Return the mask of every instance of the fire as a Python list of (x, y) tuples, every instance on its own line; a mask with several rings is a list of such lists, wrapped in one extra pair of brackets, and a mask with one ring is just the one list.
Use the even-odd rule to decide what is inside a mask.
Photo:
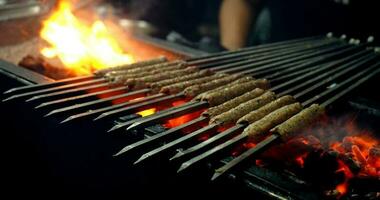
[(144, 110), (140, 112), (136, 113), (142, 116), (143, 117), (151, 115), (155, 113), (156, 112), (156, 108), (152, 108), (150, 109)]
[(342, 161), (338, 160), (339, 168), (336, 172), (343, 172), (345, 174), (345, 178), (343, 182), (337, 185), (335, 189), (340, 193), (340, 196), (345, 194), (347, 191), (348, 185), (348, 181), (354, 176), (349, 168)]
[(47, 58), (53, 58), (57, 57), (65, 66), (76, 75), (82, 75), (89, 74), (95, 70), (107, 67), (111, 67), (124, 64), (132, 63), (134, 60), (132, 56), (123, 52), (122, 48), (120, 47), (103, 22), (98, 20), (89, 25), (86, 24), (75, 16), (71, 11), (71, 5), (66, 1), (60, 1), (58, 8), (48, 19), (44, 21), (40, 36), (49, 43), (50, 47), (48, 47), (41, 49), (40, 53)]
[[(205, 110), (201, 109), (203, 110), (196, 111), (185, 115), (168, 120), (164, 125), (164, 126), (168, 128), (172, 128), (183, 124), (192, 120), (200, 116), (200, 114)], [(175, 107), (178, 106), (182, 105), (188, 102), (189, 101), (183, 100), (179, 100), (171, 103), (171, 106)]]

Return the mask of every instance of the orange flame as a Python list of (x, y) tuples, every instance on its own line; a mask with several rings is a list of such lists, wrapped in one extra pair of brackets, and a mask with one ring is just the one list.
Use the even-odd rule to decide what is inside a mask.
[(41, 49), (40, 53), (47, 58), (53, 58), (58, 57), (65, 66), (76, 75), (82, 75), (89, 74), (93, 71), (101, 68), (110, 67), (131, 63), (135, 60), (133, 58), (130, 54), (125, 54), (114, 38), (109, 32), (107, 28), (103, 22), (98, 20), (88, 26), (75, 16), (71, 11), (71, 6), (68, 1), (60, 1), (58, 8), (48, 19), (43, 22), (43, 27), (40, 33), (40, 36), (49, 43), (50, 47), (48, 47)]

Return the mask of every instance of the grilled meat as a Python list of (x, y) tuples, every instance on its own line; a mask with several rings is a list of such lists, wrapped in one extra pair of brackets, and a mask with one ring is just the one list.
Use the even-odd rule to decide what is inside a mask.
[(269, 85), (268, 81), (264, 79), (259, 79), (261, 80), (253, 80), (243, 83), (234, 85), (230, 87), (225, 87), (224, 89), (220, 90), (210, 93), (206, 94), (201, 100), (203, 101), (207, 101), (208, 102), (210, 106), (214, 106), (219, 105), (232, 99), (256, 88), (266, 89), (270, 86)]
[(227, 76), (227, 74), (220, 74), (218, 73), (211, 76), (208, 76), (191, 80), (186, 81), (177, 83), (162, 87), (160, 91), (161, 93), (174, 94), (182, 91), (186, 88), (194, 85), (206, 83), (211, 81), (220, 79)]
[(277, 125), (285, 121), (296, 114), (302, 110), (302, 105), (299, 103), (292, 103), (294, 104), (287, 105), (280, 108), (268, 114), (264, 117), (257, 121), (251, 124), (247, 127), (244, 129), (243, 134), (247, 134), (251, 140), (256, 141), (257, 141), (265, 137), (269, 130), (273, 128)]
[(282, 136), (283, 139), (287, 139), (287, 138), (292, 136), (292, 134), (296, 133), (301, 130), (308, 126), (309, 126), (319, 117), (324, 113), (324, 108), (318, 104), (314, 104), (309, 107), (302, 110), (301, 112), (287, 120), (283, 123), (274, 128), (272, 131)]
[(198, 68), (194, 67), (188, 67), (184, 69), (175, 70), (147, 76), (138, 78), (132, 78), (127, 80), (124, 84), (135, 88), (139, 88), (146, 87), (146, 84), (149, 83), (164, 80), (173, 78), (191, 73), (193, 73), (199, 70)]
[(260, 108), (249, 113), (238, 120), (237, 123), (242, 124), (250, 124), (255, 122), (261, 119), (272, 112), (286, 105), (288, 105), (296, 102), (296, 101), (292, 96), (288, 95), (286, 95), (275, 100)]
[(261, 107), (272, 101), (276, 98), (275, 94), (272, 92), (268, 91), (256, 98), (248, 101), (228, 111), (218, 115), (210, 119), (210, 123), (218, 123), (222, 125), (230, 124), (234, 123), (240, 118), (248, 113)]
[[(187, 81), (194, 81), (201, 78), (210, 78), (210, 75), (212, 75), (212, 71), (208, 70), (201, 70), (201, 71), (193, 73), (179, 77), (171, 78), (173, 79), (168, 79), (153, 83), (148, 84), (149, 86), (153, 91), (153, 93), (156, 93), (160, 91), (160, 89), (166, 86), (174, 85), (179, 84), (183, 84)], [(183, 86), (178, 86), (181, 87)]]
[[(147, 76), (154, 75), (168, 71), (184, 69), (187, 66), (183, 63), (181, 63), (173, 65), (166, 65), (170, 63), (164, 63), (162, 64), (152, 65), (157, 67), (153, 69), (146, 69), (146, 71), (143, 67), (139, 72), (134, 72), (134, 70), (116, 71), (116, 75), (111, 75), (111, 73), (107, 73), (107, 74), (106, 78), (110, 81), (115, 84), (122, 84), (126, 81), (131, 78), (139, 78)], [(117, 72), (118, 73), (120, 74), (118, 76)]]
[(265, 92), (263, 89), (257, 88), (240, 96), (234, 98), (220, 105), (213, 107), (210, 108), (201, 114), (204, 116), (207, 116), (211, 118), (216, 116), (227, 111), (236, 107), (243, 103), (255, 98), (261, 95)]
[(188, 87), (184, 90), (184, 94), (188, 97), (195, 97), (200, 94), (207, 91), (217, 88), (224, 85), (232, 82), (236, 80), (242, 76), (237, 74), (236, 74), (234, 75), (228, 75), (222, 78), (214, 80), (201, 84), (199, 84)]
[(160, 63), (167, 62), (167, 58), (163, 56), (160, 57), (149, 60), (138, 62), (131, 64), (119, 66), (98, 70), (95, 72), (93, 73), (97, 76), (102, 76), (109, 72), (113, 71), (117, 71), (136, 68), (141, 68), (156, 64)]

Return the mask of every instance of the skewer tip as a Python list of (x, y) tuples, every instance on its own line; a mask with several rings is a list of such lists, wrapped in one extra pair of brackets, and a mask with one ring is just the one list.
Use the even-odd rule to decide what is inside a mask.
[(134, 166), (135, 165), (142, 162), (143, 161), (150, 157), (150, 154), (148, 153), (144, 154), (139, 158), (139, 159), (134, 162)]
[(43, 103), (35, 107), (33, 108), (35, 109), (39, 109), (39, 108), (47, 106), (47, 104), (45, 103)]
[(29, 102), (37, 99), (40, 98), (35, 96), (26, 100), (25, 101), (25, 102)]
[(121, 150), (112, 156), (115, 157), (120, 156), (120, 155), (125, 153), (132, 149), (134, 147), (130, 145), (129, 145), (125, 147)]
[(103, 118), (107, 116), (107, 115), (103, 113), (103, 114), (100, 115), (93, 119), (93, 121), (96, 121)]
[(74, 119), (74, 118), (75, 117), (71, 116), (60, 122), (60, 124), (61, 124), (65, 123)]
[(122, 126), (118, 125), (113, 126), (112, 128), (107, 131), (109, 133), (114, 131), (120, 128)]
[(3, 93), (3, 94), (7, 94), (12, 92), (16, 90), (17, 89), (13, 88), (8, 90), (4, 92)]
[(43, 116), (46, 117), (50, 116), (56, 113), (58, 111), (54, 110), (50, 112)]
[(2, 102), (5, 102), (15, 98), (15, 96), (11, 96), (7, 98), (2, 100)]
[(140, 125), (142, 123), (136, 122), (132, 124), (125, 129), (128, 131), (133, 129), (137, 129)]
[(190, 165), (188, 162), (186, 162), (184, 163), (183, 163), (177, 171), (177, 173), (180, 173), (183, 172), (186, 168), (187, 170)]
[(222, 175), (223, 175), (223, 172), (217, 171), (216, 170), (211, 179), (211, 181), (215, 181), (217, 179)]
[(181, 151), (180, 151), (168, 160), (172, 161), (175, 160), (183, 156), (185, 154)]

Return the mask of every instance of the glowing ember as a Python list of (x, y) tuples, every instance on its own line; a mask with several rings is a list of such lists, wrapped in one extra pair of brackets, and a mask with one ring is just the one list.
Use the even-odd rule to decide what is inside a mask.
[(114, 38), (109, 32), (104, 23), (100, 21), (96, 21), (90, 25), (87, 25), (71, 13), (71, 5), (66, 1), (60, 1), (59, 7), (48, 19), (43, 22), (43, 27), (40, 33), (40, 36), (49, 43), (50, 47), (44, 48), (39, 52), (47, 58), (53, 58), (58, 57), (65, 66), (76, 75), (83, 75), (88, 74), (97, 69), (131, 63), (134, 61), (131, 55), (125, 54)]
[(342, 195), (346, 193), (347, 192), (348, 184), (349, 179), (350, 179), (354, 176), (351, 171), (342, 161), (338, 160), (339, 167), (341, 167), (335, 172), (343, 172), (345, 175), (345, 180), (341, 183), (336, 186), (336, 190), (339, 191), (340, 195)]
[[(172, 128), (183, 124), (199, 117), (200, 115), (204, 110), (203, 108), (202, 110), (196, 111), (179, 117), (168, 120), (168, 121), (163, 125), (168, 128)], [(183, 100), (179, 100), (171, 103), (171, 106), (175, 107), (178, 106), (182, 105), (188, 102), (189, 101)]]
[(135, 113), (141, 115), (143, 117), (151, 115), (155, 113), (156, 112), (156, 108), (150, 108), (152, 109), (148, 109), (137, 113)]

